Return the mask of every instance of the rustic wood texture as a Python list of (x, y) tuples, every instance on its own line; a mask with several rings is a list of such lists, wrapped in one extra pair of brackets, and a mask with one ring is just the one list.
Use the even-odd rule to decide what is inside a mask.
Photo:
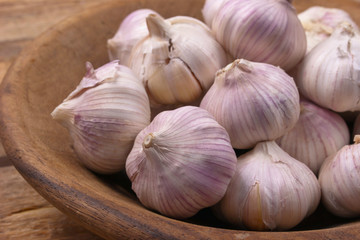
[[(0, 144), (0, 239), (40, 239), (38, 240), (47, 239), (99, 239), (101, 238), (88, 231), (55, 208), (37, 193), (21, 176), (13, 167), (8, 167), (12, 163), (7, 157), (1, 142)], [(57, 23), (87, 8), (106, 1), (100, 0), (0, 0), (0, 84), (7, 71), (11, 64), (25, 47), (34, 39)]]
[[(21, 49), (26, 47), (7, 74), (1, 87), (0, 106), (0, 134), (6, 151), (17, 169), (30, 184), (46, 199), (69, 217), (65, 217), (45, 203), (38, 202), (29, 208), (25, 199), (24, 208), (16, 210), (0, 210), (0, 235), (4, 228), (12, 230), (11, 221), (20, 221), (16, 214), (23, 214), (28, 223), (20, 223), (21, 228), (26, 229), (27, 224), (33, 228), (41, 227), (46, 222), (51, 230), (56, 224), (75, 221), (96, 234), (108, 239), (215, 239), (360, 239), (360, 223), (358, 219), (318, 226), (309, 230), (308, 225), (299, 231), (279, 232), (256, 232), (228, 229), (220, 225), (202, 224), (207, 214), (185, 221), (173, 220), (148, 210), (141, 206), (129, 189), (129, 183), (123, 174), (114, 178), (96, 175), (86, 169), (76, 161), (76, 157), (72, 149), (67, 131), (51, 119), (49, 114), (67, 95), (78, 83), (85, 71), (85, 61), (90, 61), (97, 67), (105, 63), (107, 59), (105, 41), (113, 35), (119, 23), (127, 14), (136, 9), (146, 7), (154, 9), (166, 17), (181, 14), (200, 17), (200, 10), (203, 4), (202, 0), (177, 1), (173, 0), (123, 0), (111, 1), (103, 6), (94, 8), (65, 21), (33, 42), (28, 42), (37, 34), (27, 36), (18, 32), (27, 31), (27, 27), (19, 26), (17, 31), (8, 30), (3, 41), (5, 47), (0, 47), (0, 51), (9, 56), (0, 69), (6, 69)], [(335, 6), (347, 10), (359, 24), (360, 4), (350, 0), (332, 1), (318, 0), (294, 1), (299, 12), (312, 5)], [(40, 32), (46, 29), (45, 25), (46, 21), (52, 21), (53, 15), (49, 13), (44, 22), (31, 26), (36, 31)], [(35, 4), (32, 15), (34, 19), (44, 1), (28, 1), (23, 4)], [(24, 21), (29, 21), (16, 6), (13, 10), (19, 12), (13, 15)], [(31, 213), (39, 209), (40, 222), (32, 221), (35, 217)], [(21, 231), (14, 229), (13, 235), (28, 239)], [(326, 221), (331, 216), (324, 214), (316, 222)], [(74, 1), (57, 1), (60, 7)], [(78, 228), (80, 236), (76, 239), (81, 239), (82, 229)], [(13, 201), (10, 194), (6, 201)], [(85, 235), (84, 239), (91, 239), (90, 235)], [(5, 192), (0, 192), (2, 200)], [(2, 215), (6, 211), (11, 215)], [(25, 209), (35, 209), (30, 212)], [(26, 192), (26, 196), (33, 194)]]
[[(11, 64), (19, 54), (23, 48), (30, 44), (32, 40), (44, 32), (57, 23), (89, 7), (106, 2), (106, 0), (21, 0), (0, 0), (0, 81), (1, 82)], [(0, 166), (8, 165), (11, 163), (6, 160), (5, 153), (2, 146), (0, 146)]]
[(73, 220), (62, 213), (40, 196), (21, 176), (13, 166), (8, 166), (0, 168), (0, 194), (1, 198), (0, 219), (0, 239), (22, 240), (25, 239), (48, 240), (66, 240), (79, 239), (100, 240), (101, 238), (93, 234), (85, 229)]

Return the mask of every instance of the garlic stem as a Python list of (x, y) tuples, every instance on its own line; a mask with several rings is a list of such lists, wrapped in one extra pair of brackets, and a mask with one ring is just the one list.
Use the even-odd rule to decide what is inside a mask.
[(354, 138), (354, 144), (359, 144), (360, 142), (360, 135), (355, 135)]
[(145, 138), (143, 142), (143, 147), (145, 148), (149, 148), (153, 146), (153, 139), (155, 138), (153, 134), (154, 133), (149, 133)]
[(149, 14), (149, 15), (146, 19), (146, 23), (148, 28), (149, 34), (152, 37), (156, 37), (165, 38), (167, 34), (167, 32), (170, 26), (163, 18), (157, 15), (153, 14)]

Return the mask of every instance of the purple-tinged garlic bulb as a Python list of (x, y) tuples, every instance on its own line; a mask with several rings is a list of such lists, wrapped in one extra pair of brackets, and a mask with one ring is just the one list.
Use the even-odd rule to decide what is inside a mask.
[(313, 6), (298, 14), (298, 18), (299, 18), (305, 30), (306, 35), (307, 39), (307, 53), (312, 49), (319, 43), (329, 37), (337, 26), (344, 21), (350, 23), (353, 27), (357, 29), (357, 26), (348, 13), (342, 9), (321, 7), (322, 6)]
[(78, 156), (80, 161), (88, 168), (99, 173), (113, 173), (124, 169), (126, 159), (132, 147), (137, 134), (150, 123), (150, 107), (149, 100), (144, 87), (129, 68), (118, 64), (118, 61), (114, 61), (94, 70), (90, 63), (87, 64), (88, 71), (85, 77), (81, 81), (77, 88), (51, 113), (52, 117), (66, 128), (69, 132), (73, 141), (74, 149)]
[(148, 9), (138, 9), (129, 14), (122, 22), (119, 27), (117, 31), (113, 37), (107, 41), (108, 54), (111, 61), (115, 60), (119, 60), (121, 64), (127, 66), (130, 55), (132, 49), (138, 42), (149, 34), (146, 23), (146, 18), (149, 14), (153, 14), (158, 15), (155, 11)]
[(317, 178), (307, 166), (293, 158), (285, 152), (273, 141), (264, 142), (258, 143), (253, 150), (238, 157), (238, 160), (235, 174), (230, 183), (224, 197), (219, 203), (214, 206), (214, 211), (218, 217), (236, 226), (244, 226), (249, 229), (254, 230), (287, 230), (297, 225), (305, 218), (313, 213), (316, 209), (320, 201), (321, 193), (320, 187)]
[(329, 156), (337, 152), (341, 148), (349, 143), (350, 135), (348, 127), (345, 121), (336, 113), (318, 106), (304, 99), (301, 99), (300, 104), (300, 117), (294, 128), (275, 141), (279, 144), (279, 146), (293, 157), (307, 165), (315, 174), (317, 174), (324, 160)]
[(300, 114), (299, 95), (297, 88), (292, 78), (288, 75), (280, 68), (269, 64), (252, 62), (242, 59), (235, 61), (217, 72), (214, 83), (202, 100), (200, 106), (210, 112), (221, 125), (228, 131), (231, 141), (233, 147), (239, 149), (245, 149), (253, 147), (257, 143), (261, 141), (274, 140), (280, 137), (295, 126)]
[(296, 69), (295, 80), (301, 94), (312, 101), (321, 106), (337, 112), (354, 111), (360, 110), (360, 36), (358, 32), (354, 31), (352, 25), (344, 22), (337, 28), (329, 38), (321, 42), (306, 55)]
[(205, 91), (209, 89), (213, 82), (216, 71), (227, 64), (227, 55), (221, 45), (216, 41), (208, 27), (203, 23), (196, 19), (188, 17), (175, 17), (166, 20), (156, 15), (150, 15), (146, 18), (148, 29), (150, 34), (132, 49), (130, 60), (130, 66), (143, 82), (146, 87), (152, 106), (160, 105), (187, 104), (191, 103), (199, 99)]
[(335, 154), (327, 158), (320, 170), (319, 175), (319, 180), (322, 192), (322, 201), (326, 208), (335, 215), (342, 217), (353, 217), (360, 216), (360, 143), (360, 135), (356, 135), (354, 139), (354, 144), (345, 146), (342, 148)]
[(217, 39), (227, 51), (235, 58), (243, 58), (251, 61), (268, 63), (282, 68), (286, 71), (291, 69), (304, 57), (306, 50), (306, 37), (305, 32), (297, 16), (295, 9), (289, 0), (228, 0), (220, 7), (218, 12), (214, 16), (211, 27)]
[(204, 20), (204, 21), (211, 29), (213, 19), (223, 4), (229, 0), (206, 0), (202, 9), (202, 13)]
[(149, 126), (140, 132), (136, 138), (134, 146), (126, 161), (126, 172), (132, 183), (132, 188), (140, 201), (145, 207), (155, 210), (167, 216), (181, 219), (193, 216), (201, 209), (214, 205), (224, 196), (226, 189), (235, 171), (236, 163), (236, 155), (230, 143), (229, 137), (225, 129), (217, 123), (214, 119), (206, 110), (191, 106), (185, 106), (174, 110), (162, 112), (156, 116)]

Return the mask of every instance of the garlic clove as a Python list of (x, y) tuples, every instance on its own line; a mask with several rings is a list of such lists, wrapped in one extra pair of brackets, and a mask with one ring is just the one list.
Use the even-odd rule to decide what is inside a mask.
[(198, 20), (187, 17), (183, 17), (179, 16), (165, 20), (159, 16), (153, 15), (149, 15), (146, 20), (149, 31), (149, 36), (145, 38), (134, 47), (130, 59), (130, 66), (143, 82), (147, 89), (153, 106), (159, 105), (182, 104), (188, 104), (196, 100), (210, 87), (214, 80), (214, 76), (216, 71), (226, 64), (227, 56), (220, 44), (216, 42), (209, 29), (206, 25)]
[(347, 22), (351, 24), (355, 28), (353, 29), (358, 29), (357, 25), (352, 19), (348, 13), (341, 9), (333, 8), (328, 8), (320, 6), (313, 6), (298, 14), (298, 18), (299, 18), (302, 25), (304, 27), (307, 39), (307, 53), (312, 49), (319, 43), (329, 37), (337, 26), (342, 22)]
[(217, 39), (222, 45), (226, 51), (230, 53), (235, 58), (243, 58), (251, 61), (268, 63), (282, 68), (287, 71), (293, 68), (304, 57), (306, 50), (306, 36), (303, 28), (290, 1), (284, 0), (270, 0), (266, 1), (260, 0), (227, 0), (218, 10), (213, 19), (211, 27)]
[(356, 135), (354, 139), (354, 144), (345, 146), (342, 148), (335, 154), (327, 158), (320, 170), (319, 175), (319, 180), (322, 192), (322, 202), (329, 211), (335, 215), (342, 217), (351, 217), (360, 216), (360, 207), (359, 203), (360, 199), (360, 144), (359, 146), (360, 136)]
[(238, 157), (236, 171), (230, 183), (223, 199), (213, 207), (215, 213), (221, 218), (236, 226), (244, 226), (252, 230), (287, 230), (297, 225), (306, 217), (312, 214), (316, 209), (320, 201), (320, 187), (316, 177), (310, 169), (304, 164), (296, 160), (285, 152), (273, 141), (262, 142), (257, 144), (254, 149)]
[(277, 139), (295, 126), (300, 114), (299, 95), (297, 88), (292, 78), (286, 74), (283, 70), (270, 64), (251, 62), (240, 58), (217, 72), (215, 82), (203, 98), (199, 106), (205, 109), (211, 113), (215, 118), (229, 133), (233, 148), (244, 149), (253, 147), (257, 142)]
[[(196, 78), (194, 78), (192, 72), (188, 69), (186, 64), (182, 60), (178, 59), (173, 59), (170, 63), (156, 71), (152, 76), (154, 80), (153, 81), (149, 81), (147, 86), (149, 91), (152, 93), (152, 98), (159, 102), (168, 103), (172, 103), (176, 101), (185, 102), (189, 101), (198, 97), (198, 93), (203, 91), (197, 82)], [(169, 73), (175, 73), (170, 75)]]
[(301, 110), (299, 119), (294, 128), (287, 132), (283, 136), (276, 140), (280, 147), (296, 159), (304, 163), (316, 174), (317, 174), (322, 164), (327, 157), (337, 152), (341, 148), (349, 143), (350, 135), (348, 127), (345, 121), (336, 113), (318, 106), (307, 100), (301, 98), (300, 105)]
[(154, 11), (150, 9), (139, 9), (134, 11), (124, 18), (117, 31), (113, 37), (107, 41), (108, 54), (110, 61), (119, 60), (122, 65), (127, 65), (130, 54), (132, 49), (138, 42), (149, 34), (146, 23), (146, 17), (150, 14), (160, 15)]
[(80, 160), (85, 166), (94, 171), (100, 173), (113, 173), (124, 169), (126, 157), (130, 151), (136, 136), (140, 131), (150, 123), (150, 108), (149, 101), (144, 88), (142, 84), (131, 71), (129, 68), (120, 65), (116, 61), (105, 65), (95, 70), (88, 68), (88, 72), (92, 72), (84, 77), (77, 88), (51, 113), (52, 117), (66, 128), (69, 132), (74, 144), (74, 149)]
[(134, 145), (126, 161), (126, 172), (132, 183), (132, 188), (143, 205), (148, 208), (158, 211), (162, 214), (175, 218), (187, 218), (196, 214), (200, 209), (211, 206), (220, 200), (223, 196), (235, 170), (236, 156), (231, 144), (227, 133), (224, 128), (219, 125), (208, 112), (201, 108), (190, 106), (185, 106), (171, 111), (165, 111), (157, 115), (148, 127), (141, 131), (136, 138)]
[(351, 24), (343, 22), (333, 33), (330, 37), (319, 44), (309, 52), (297, 67), (295, 75), (295, 80), (301, 94), (319, 105), (337, 112), (354, 111), (360, 110), (360, 33), (354, 30)]

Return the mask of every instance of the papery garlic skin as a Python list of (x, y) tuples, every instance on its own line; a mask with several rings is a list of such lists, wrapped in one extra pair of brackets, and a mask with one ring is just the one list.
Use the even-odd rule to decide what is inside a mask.
[(118, 64), (118, 61), (114, 61), (94, 70), (90, 64), (87, 64), (88, 72), (79, 85), (51, 114), (54, 119), (67, 128), (73, 141), (74, 149), (80, 160), (86, 167), (96, 172), (105, 174), (117, 172), (124, 169), (126, 158), (130, 151), (137, 134), (150, 123), (150, 104), (144, 87), (129, 68)]
[(208, 27), (200, 21), (189, 17), (177, 17), (166, 20), (156, 15), (151, 15), (147, 17), (147, 23), (150, 35), (135, 46), (131, 54), (130, 62), (130, 66), (143, 82), (149, 95), (152, 105), (188, 104), (199, 99), (204, 92), (210, 87), (213, 82), (216, 71), (227, 64), (227, 55), (221, 46), (212, 35)]
[(306, 217), (313, 213), (316, 209), (320, 201), (321, 192), (317, 178), (307, 166), (293, 158), (285, 152), (273, 141), (258, 143), (253, 150), (238, 157), (238, 160), (235, 174), (230, 183), (224, 197), (214, 208), (215, 213), (221, 218), (232, 224), (239, 226), (244, 226), (252, 230), (285, 230), (290, 229), (298, 224)]
[(306, 36), (303, 28), (290, 1), (284, 0), (229, 0), (223, 4), (215, 15), (212, 22), (212, 28), (217, 40), (221, 43), (225, 50), (231, 54), (234, 58), (243, 58), (251, 61), (268, 63), (282, 68), (286, 71), (294, 67), (303, 57), (306, 51)]
[(349, 143), (350, 137), (350, 133), (346, 122), (336, 113), (318, 106), (307, 100), (301, 98), (300, 105), (301, 110), (299, 119), (294, 128), (293, 128), (280, 138), (276, 140), (279, 146), (293, 157), (307, 165), (315, 174), (317, 174), (322, 164), (327, 157), (337, 152), (341, 148)]
[(119, 60), (121, 64), (127, 66), (130, 55), (132, 49), (138, 42), (149, 34), (146, 23), (146, 18), (149, 14), (153, 14), (157, 15), (159, 14), (150, 9), (138, 9), (127, 15), (120, 25), (117, 31), (113, 37), (107, 41), (108, 54), (110, 61)]
[(354, 30), (350, 23), (342, 23), (333, 33), (330, 37), (319, 44), (306, 55), (302, 61), (297, 67), (296, 73), (294, 78), (301, 94), (321, 106), (337, 112), (354, 111), (360, 110), (360, 34)]
[(339, 24), (345, 21), (351, 24), (357, 30), (357, 26), (348, 13), (341, 9), (333, 8), (328, 8), (320, 6), (313, 6), (298, 14), (298, 17), (303, 26), (304, 27), (307, 39), (307, 53), (312, 49), (319, 43), (324, 40), (328, 38)]
[(335, 215), (342, 217), (351, 217), (360, 216), (360, 155), (359, 134), (355, 138), (355, 144), (345, 146), (332, 156), (328, 157), (321, 168), (319, 174), (319, 180), (322, 192), (322, 202), (329, 211)]
[(196, 214), (200, 209), (214, 205), (222, 198), (235, 171), (236, 161), (236, 156), (231, 144), (227, 133), (224, 128), (219, 125), (208, 112), (200, 108), (191, 106), (186, 106), (170, 111), (165, 111), (156, 116), (149, 126), (142, 130), (136, 138), (133, 148), (126, 161), (126, 172), (132, 183), (132, 188), (143, 205), (148, 208), (156, 210), (167, 216), (180, 219), (190, 217)]
[(216, 14), (224, 3), (228, 1), (229, 0), (206, 0), (202, 9), (202, 13), (204, 20), (204, 21), (211, 29), (213, 19)]
[(300, 114), (299, 95), (297, 88), (292, 78), (281, 69), (269, 64), (252, 62), (242, 59), (238, 59), (224, 68), (218, 71), (214, 83), (201, 101), (200, 106), (210, 112), (215, 118), (229, 133), (233, 148), (243, 149), (250, 148), (260, 141), (273, 140), (277, 139), (295, 126)]

